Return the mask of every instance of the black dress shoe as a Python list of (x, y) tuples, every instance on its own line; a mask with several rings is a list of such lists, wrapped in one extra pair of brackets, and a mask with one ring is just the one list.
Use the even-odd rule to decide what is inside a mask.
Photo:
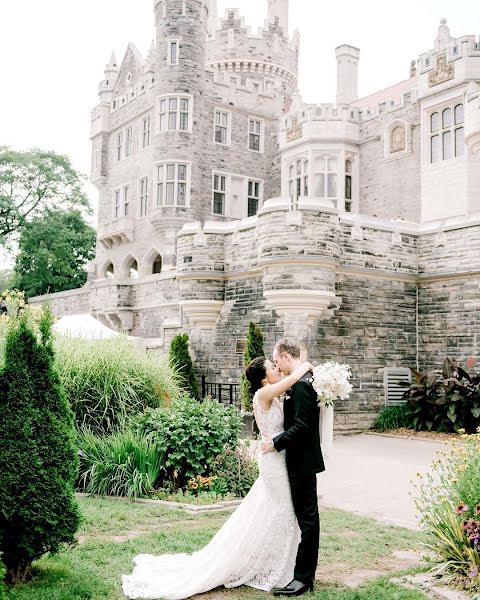
[(313, 582), (307, 584), (294, 579), (286, 586), (282, 588), (278, 588), (274, 590), (273, 595), (276, 596), (299, 596), (309, 591), (313, 591)]

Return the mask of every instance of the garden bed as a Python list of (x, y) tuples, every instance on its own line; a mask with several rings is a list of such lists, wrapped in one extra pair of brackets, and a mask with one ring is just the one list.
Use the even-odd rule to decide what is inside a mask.
[(431, 441), (446, 442), (454, 440), (459, 438), (459, 435), (455, 433), (445, 433), (433, 431), (418, 431), (414, 429), (404, 428), (398, 428), (396, 429), (386, 430), (381, 432), (376, 430), (369, 431), (366, 433), (377, 435), (391, 436), (416, 439), (423, 439)]
[(210, 504), (206, 504), (200, 500), (196, 502), (193, 499), (187, 502), (180, 502), (169, 500), (163, 500), (151, 498), (144, 498), (130, 499), (125, 497), (111, 496), (102, 497), (83, 493), (75, 493), (79, 499), (84, 498), (99, 499), (104, 498), (110, 501), (114, 501), (133, 502), (139, 504), (158, 506), (176, 510), (181, 509), (191, 514), (195, 514), (230, 510), (234, 509), (241, 503), (242, 499), (220, 500)]

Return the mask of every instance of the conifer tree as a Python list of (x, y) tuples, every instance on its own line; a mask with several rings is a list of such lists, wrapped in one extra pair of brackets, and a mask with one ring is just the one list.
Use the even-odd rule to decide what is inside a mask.
[[(255, 358), (262, 356), (264, 356), (263, 336), (260, 327), (251, 321), (249, 323), (245, 349), (244, 354), (244, 363), (245, 367)], [(244, 372), (241, 377), (240, 386), (240, 391), (242, 403), (242, 406), (245, 412), (250, 412), (253, 410), (252, 399), (249, 383)]]
[(72, 411), (65, 397), (55, 368), (51, 329), (52, 315), (48, 308), (44, 308), (39, 325), (40, 334), (34, 333), (25, 312), (18, 318), (12, 318), (5, 341), (5, 364), (0, 376), (0, 550), (7, 572), (7, 581), (15, 583), (30, 580), (32, 562), (47, 553), (55, 553), (65, 544), (72, 544), (79, 524), (80, 516), (74, 496), (74, 486), (78, 467)]
[(180, 378), (180, 384), (188, 393), (192, 397), (196, 399), (200, 399), (200, 395), (191, 357), (190, 356), (188, 344), (188, 334), (177, 334), (172, 340), (170, 346), (170, 361), (172, 366), (177, 372)]

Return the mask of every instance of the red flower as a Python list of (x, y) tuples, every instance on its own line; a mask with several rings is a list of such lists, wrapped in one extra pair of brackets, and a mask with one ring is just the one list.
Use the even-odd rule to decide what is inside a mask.
[(468, 357), (467, 362), (467, 366), (468, 368), (472, 368), (474, 366), (475, 362), (473, 358), (472, 357)]

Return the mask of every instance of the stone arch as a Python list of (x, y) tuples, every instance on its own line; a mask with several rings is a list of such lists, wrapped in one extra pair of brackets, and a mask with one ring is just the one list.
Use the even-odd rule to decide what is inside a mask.
[(139, 276), (139, 266), (138, 261), (134, 255), (128, 254), (126, 258), (123, 261), (120, 270), (120, 277), (126, 279), (137, 279)]
[(142, 268), (142, 272), (144, 276), (153, 275), (157, 275), (163, 272), (164, 263), (162, 254), (155, 248), (151, 248), (146, 254), (143, 261)]
[(109, 279), (113, 279), (115, 276), (115, 267), (114, 263), (111, 259), (107, 259), (109, 260), (106, 260), (101, 269), (100, 274), (101, 278)]

